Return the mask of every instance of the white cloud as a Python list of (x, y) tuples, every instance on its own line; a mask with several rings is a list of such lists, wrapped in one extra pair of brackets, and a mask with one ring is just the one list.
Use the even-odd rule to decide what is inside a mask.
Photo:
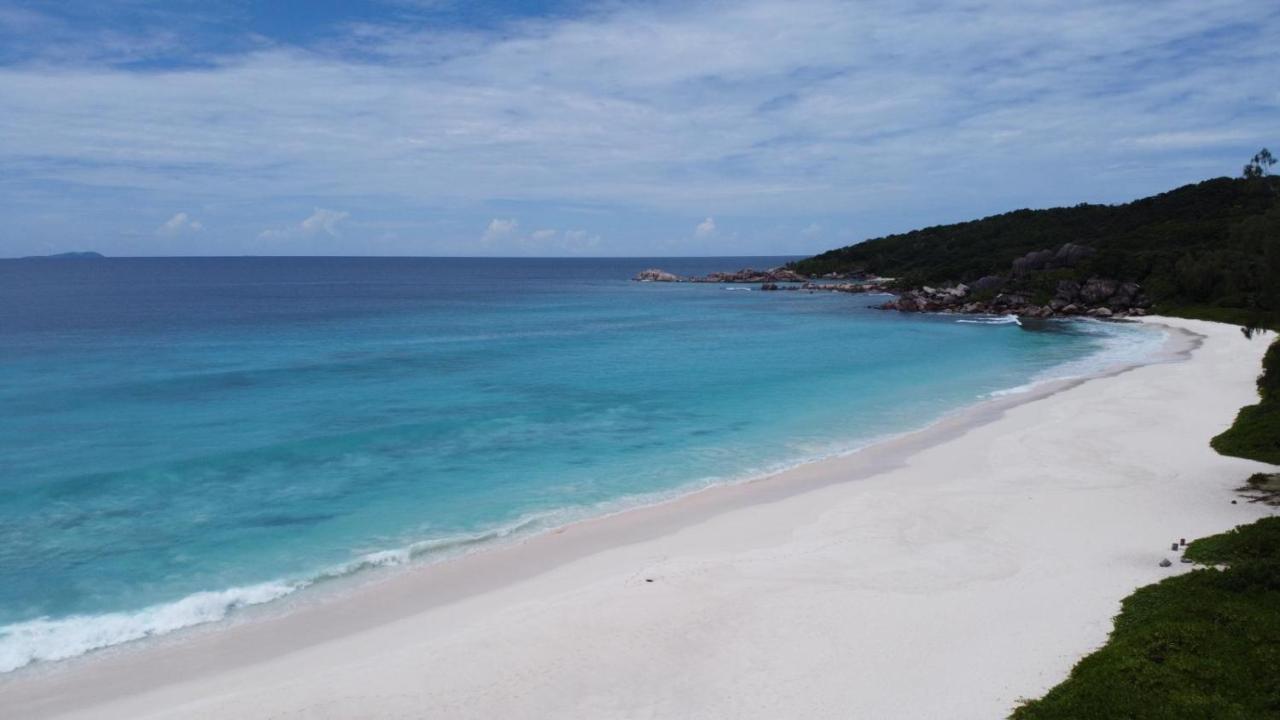
[(540, 229), (530, 233), (530, 239), (537, 242), (545, 241), (555, 237), (558, 232), (554, 229)]
[[(300, 197), (320, 206), (361, 202), (360, 216), (422, 214), (423, 206), (460, 228), (486, 201), (529, 203), (548, 224), (571, 225), (542, 211), (572, 206), (628, 215), (609, 239), (630, 233), (633, 251), (644, 249), (654, 233), (636, 218), (663, 217), (672, 236), (685, 236), (688, 218), (714, 208), (724, 224), (749, 215), (778, 220), (768, 227), (796, 228), (812, 217), (869, 230), (899, 229), (1013, 207), (1123, 199), (1218, 173), (1234, 173), (1261, 145), (1273, 145), (1280, 97), (1256, 79), (1280, 75), (1280, 45), (1269, 40), (1277, 19), (1274, 4), (1252, 0), (1168, 0), (1157, 3), (1017, 3), (1000, 0), (942, 3), (744, 0), (736, 3), (608, 3), (582, 14), (515, 22), (496, 32), (368, 25), (334, 29), (319, 46), (255, 43), (248, 52), (140, 72), (54, 55), (0, 67), (0, 164), (27, 226), (86, 206), (83, 195), (121, 193), (163, 207), (181, 207), (194, 197), (245, 213), (240, 219), (219, 213), (218, 228), (249, 223)], [(317, 236), (337, 236), (340, 219), (319, 219)], [(104, 199), (94, 223), (125, 212)], [(268, 236), (305, 232), (293, 227), (266, 231)], [(76, 189), (67, 195), (44, 190), (52, 185)], [(1217, 138), (1203, 134), (1227, 122)]]
[(184, 233), (195, 232), (199, 232), (205, 228), (202, 223), (192, 218), (185, 212), (178, 212), (156, 229), (155, 234), (161, 237), (173, 238)]
[(820, 235), (823, 229), (821, 225), (815, 222), (810, 224), (800, 231), (802, 236), (809, 237), (814, 237)]
[(696, 237), (702, 238), (706, 238), (715, 234), (717, 230), (715, 220), (711, 217), (707, 217), (705, 220), (696, 225), (694, 233)]
[(302, 221), (299, 229), (304, 234), (324, 233), (335, 237), (340, 234), (338, 226), (340, 222), (350, 217), (350, 213), (345, 211), (336, 211), (320, 208), (316, 208), (312, 215)]
[(514, 235), (519, 225), (517, 220), (513, 218), (509, 219), (494, 218), (489, 223), (481, 239), (484, 244), (489, 245), (506, 239)]
[(313, 237), (322, 235), (334, 238), (341, 237), (340, 223), (349, 218), (351, 213), (344, 211), (338, 211), (321, 208), (315, 208), (312, 214), (294, 226), (282, 228), (268, 229), (259, 234), (260, 239), (280, 239), (294, 237)]

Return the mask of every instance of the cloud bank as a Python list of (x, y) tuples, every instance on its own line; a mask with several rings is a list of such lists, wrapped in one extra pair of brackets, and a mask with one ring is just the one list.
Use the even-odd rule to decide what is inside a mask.
[[(1280, 6), (1251, 0), (917, 3), (749, 0), (745, 2), (590, 6), (575, 14), (515, 19), (496, 30), (406, 21), (397, 16), (335, 26), (308, 43), (247, 36), (174, 63), (177, 43), (162, 33), (84, 33), (34, 47), (0, 67), (0, 207), (13, 222), (0, 239), (0, 255), (21, 254), (49, 242), (144, 254), (171, 231), (137, 228), (135, 211), (198, 204), (208, 225), (191, 252), (255, 252), (272, 242), (307, 237), (326, 240), (327, 252), (427, 254), (522, 253), (549, 227), (577, 227), (601, 254), (808, 251), (881, 233), (1020, 207), (1120, 200), (1233, 171), (1261, 145), (1276, 144), (1280, 92), (1264, 79), (1280, 76)], [(711, 210), (725, 227), (747, 228), (731, 241), (708, 216), (688, 239), (688, 216)], [(93, 235), (63, 217), (79, 210), (108, 233)], [(359, 214), (318, 209), (299, 224), (291, 220), (306, 208), (347, 207)], [(48, 21), (30, 10), (10, 23)], [(540, 230), (521, 235), (516, 213)], [(186, 217), (172, 232), (197, 230)]]

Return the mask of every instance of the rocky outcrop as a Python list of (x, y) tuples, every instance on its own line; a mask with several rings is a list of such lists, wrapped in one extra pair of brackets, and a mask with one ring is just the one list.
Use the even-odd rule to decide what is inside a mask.
[(874, 281), (870, 281), (862, 283), (837, 283), (839, 284), (807, 282), (798, 285), (793, 283), (765, 283), (761, 285), (760, 290), (765, 291), (795, 291), (848, 293), (852, 294), (884, 292), (884, 285)]
[[(786, 267), (777, 267), (766, 270), (757, 270), (746, 268), (730, 272), (715, 272), (699, 277), (684, 277), (656, 268), (646, 269), (636, 274), (632, 279), (639, 282), (668, 282), (766, 284), (789, 283), (805, 284), (814, 279), (800, 274)], [(830, 273), (824, 279), (848, 279), (851, 275)], [(832, 289), (845, 286), (824, 286), (805, 287), (804, 289)], [(800, 285), (788, 286), (777, 289), (799, 289)], [(870, 279), (874, 282), (880, 279)]]
[(1054, 259), (1055, 253), (1050, 250), (1044, 250), (1040, 251), (1035, 251), (1013, 261), (1012, 268), (1012, 272), (1014, 276), (1021, 276), (1031, 272), (1046, 269)]
[(1112, 280), (1094, 277), (1085, 282), (1079, 293), (1079, 299), (1088, 304), (1097, 304), (1105, 301), (1114, 295), (1119, 287), (1119, 282)]
[(1092, 279), (1083, 286), (1090, 289), (1088, 293), (1076, 283), (1065, 281), (1059, 284), (1058, 291), (1046, 304), (1038, 304), (1031, 295), (1014, 291), (998, 293), (989, 299), (981, 300), (971, 297), (977, 292), (962, 284), (940, 289), (927, 286), (902, 292), (898, 297), (879, 306), (880, 308), (910, 312), (935, 312), (973, 314), (1012, 315), (1042, 318), (1085, 315), (1097, 318), (1116, 318), (1144, 315), (1150, 305), (1137, 284), (1098, 279)]
[(684, 279), (672, 273), (656, 268), (649, 268), (638, 273), (633, 277), (633, 281), (642, 282), (682, 282)]
[(885, 293), (885, 287), (883, 283), (874, 279), (860, 283), (820, 284), (808, 283), (801, 286), (801, 290), (836, 292), (857, 294), (866, 293)]
[(919, 289), (902, 292), (898, 297), (879, 306), (882, 309), (896, 309), (908, 312), (968, 312), (965, 308), (972, 304), (965, 302), (971, 292), (969, 286), (959, 284), (949, 287), (937, 288), (926, 286)]
[(1074, 268), (1095, 252), (1092, 248), (1074, 243), (1066, 243), (1055, 251), (1046, 249), (1037, 251), (1033, 251), (1013, 261), (1010, 273), (1015, 277), (1021, 277), (1031, 273), (1050, 269), (1069, 268)]
[(1072, 268), (1076, 266), (1085, 259), (1093, 255), (1095, 251), (1091, 247), (1080, 245), (1073, 243), (1066, 243), (1060, 247), (1054, 255), (1052, 267), (1063, 268)]
[(746, 268), (733, 272), (714, 272), (702, 277), (684, 277), (656, 268), (651, 268), (640, 272), (632, 279), (639, 282), (685, 282), (708, 283), (751, 283), (804, 282), (809, 279), (785, 268), (777, 268), (761, 271)]
[(741, 269), (735, 272), (715, 272), (702, 277), (689, 278), (691, 282), (722, 283), (768, 283), (791, 282), (801, 283), (807, 281), (808, 278), (786, 268), (779, 267), (767, 270), (759, 271), (748, 268)]
[[(1087, 316), (1098, 318), (1115, 318), (1145, 314), (1150, 304), (1139, 285), (1096, 276), (1079, 281), (1066, 279), (1057, 282), (1052, 295), (1045, 302), (1043, 272), (1073, 269), (1094, 253), (1092, 248), (1068, 242), (1056, 250), (1034, 251), (1014, 260), (1007, 275), (986, 275), (968, 285), (956, 284), (941, 289), (928, 286), (904, 291), (894, 300), (884, 303), (881, 308), (912, 312), (948, 312), (978, 314), (1014, 314), (1027, 317)], [(1086, 265), (1076, 272), (1088, 270)]]
[(989, 275), (978, 279), (971, 284), (973, 291), (980, 293), (997, 291), (1004, 286), (1005, 280), (1002, 276)]

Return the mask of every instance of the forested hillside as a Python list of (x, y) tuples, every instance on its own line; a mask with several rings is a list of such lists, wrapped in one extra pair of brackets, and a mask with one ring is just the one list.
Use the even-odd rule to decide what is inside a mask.
[(1217, 178), (1120, 205), (1088, 205), (1040, 210), (1019, 210), (969, 222), (937, 226), (870, 240), (792, 263), (790, 267), (803, 275), (862, 272), (897, 278), (899, 287), (974, 281), (984, 276), (1008, 272), (1013, 260), (1035, 251), (1056, 249), (1067, 243), (1087, 246), (1097, 251), (1066, 273), (1058, 272), (1054, 279), (1082, 280), (1093, 276), (1140, 284), (1155, 304), (1155, 311), (1253, 324), (1274, 324), (1280, 315), (1280, 177)]

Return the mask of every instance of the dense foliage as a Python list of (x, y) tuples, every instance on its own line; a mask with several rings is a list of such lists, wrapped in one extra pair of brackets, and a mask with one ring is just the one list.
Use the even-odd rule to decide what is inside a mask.
[(1249, 179), (1218, 178), (1121, 205), (1089, 205), (1041, 210), (1019, 210), (969, 222), (931, 227), (867, 241), (793, 263), (791, 267), (800, 273), (818, 275), (834, 272), (866, 272), (898, 278), (903, 286), (974, 280), (985, 275), (1007, 273), (1013, 260), (1032, 251), (1057, 248), (1068, 242), (1086, 245), (1099, 251), (1070, 273), (1078, 280), (1093, 275), (1142, 284), (1160, 312), (1246, 323), (1274, 324), (1280, 313), (1280, 177), (1260, 177)]
[(1263, 371), (1258, 380), (1260, 400), (1258, 404), (1242, 408), (1232, 426), (1211, 441), (1213, 448), (1222, 454), (1247, 458), (1280, 465), (1280, 339), (1271, 345), (1263, 359)]
[(1184, 720), (1190, 718), (1250, 719), (1280, 717), (1280, 577), (1280, 518), (1273, 517), (1192, 543), (1185, 553), (1200, 563), (1229, 563), (1227, 569), (1200, 569), (1140, 589), (1125, 599), (1107, 645), (1078, 662), (1067, 680), (1040, 699), (1026, 703), (1013, 712), (1014, 720), (1107, 720)]

